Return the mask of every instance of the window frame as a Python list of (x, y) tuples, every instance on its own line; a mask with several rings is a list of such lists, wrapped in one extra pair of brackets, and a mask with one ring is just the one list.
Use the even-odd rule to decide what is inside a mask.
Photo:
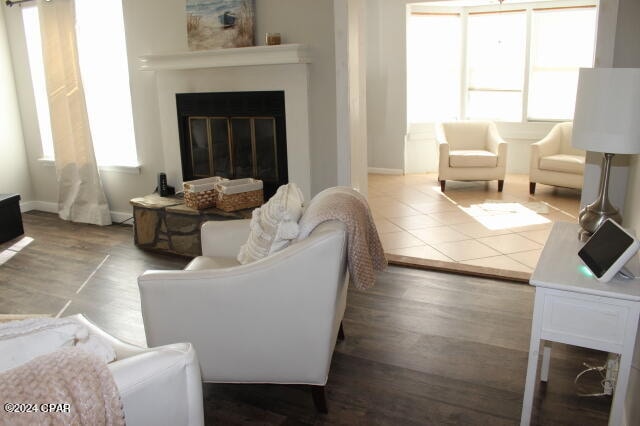
[[(532, 58), (533, 16), (534, 10), (593, 8), (596, 14), (596, 26), (595, 30), (597, 33), (597, 12), (599, 5), (599, 0), (553, 0), (542, 2), (519, 2), (507, 4), (465, 5), (460, 5), (465, 2), (443, 1), (426, 4), (409, 4), (407, 10), (408, 15), (417, 14), (459, 14), (462, 34), (462, 45), (460, 54), (462, 55), (460, 83), (460, 95), (458, 117), (462, 119), (473, 119), (468, 116), (468, 93), (474, 89), (469, 85), (468, 40), (469, 16), (475, 14), (497, 14), (501, 12), (525, 11), (525, 60), (523, 72), (522, 103), (520, 121), (497, 119), (493, 121), (520, 124), (543, 122), (555, 123), (570, 120), (570, 118), (563, 119), (549, 118), (529, 118), (528, 114), (530, 81), (532, 72)], [(593, 49), (592, 67), (595, 57), (595, 42)], [(482, 88), (486, 90), (491, 91), (491, 88)], [(496, 88), (495, 91), (504, 91)]]
[[(107, 161), (101, 163), (99, 158), (96, 157), (98, 168), (102, 171), (130, 174), (141, 174), (140, 150), (137, 141), (135, 127), (132, 95), (130, 86), (131, 78), (129, 67), (126, 38), (123, 39), (124, 57), (125, 63), (121, 64), (127, 71), (127, 86), (129, 106), (131, 114), (130, 122), (131, 126), (130, 143), (133, 145), (130, 148), (132, 156), (127, 156), (127, 159), (120, 158), (114, 162)], [(40, 145), (42, 154), (38, 159), (38, 163), (48, 167), (55, 167), (55, 153), (53, 150), (53, 140), (48, 141), (40, 135), (41, 140)], [(40, 56), (40, 64), (35, 65), (36, 68), (42, 66), (42, 51), (38, 52), (34, 52), (28, 51), (28, 66), (30, 73), (29, 81), (32, 89), (34, 105), (38, 105), (39, 101), (38, 98), (43, 96), (34, 83), (34, 78), (33, 73), (34, 67), (31, 56)], [(45, 119), (45, 123), (41, 123), (41, 113), (50, 114), (48, 104), (45, 111), (38, 110), (35, 119), (38, 123), (39, 133), (46, 132), (51, 133), (51, 122)], [(27, 25), (24, 14), (21, 14), (21, 21), (26, 41), (33, 36), (36, 31), (40, 37), (40, 32), (39, 28), (34, 31), (29, 31)], [(37, 9), (37, 5), (29, 5), (24, 7), (25, 10)], [(122, 16), (122, 26), (124, 30), (124, 16)], [(47, 96), (45, 87), (44, 97), (46, 101)], [(37, 47), (37, 44), (32, 44), (32, 48)], [(42, 129), (48, 123), (48, 128)], [(45, 142), (51, 142), (46, 147)], [(120, 13), (125, 13), (121, 8)]]

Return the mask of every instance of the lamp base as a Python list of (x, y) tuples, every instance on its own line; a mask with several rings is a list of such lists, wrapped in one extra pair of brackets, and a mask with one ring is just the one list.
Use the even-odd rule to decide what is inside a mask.
[(605, 153), (603, 157), (602, 169), (598, 196), (596, 200), (581, 210), (579, 214), (579, 223), (582, 228), (579, 233), (580, 240), (584, 241), (590, 237), (607, 219), (611, 219), (620, 224), (622, 223), (622, 217), (616, 208), (611, 205), (608, 198), (608, 191), (611, 162), (614, 154), (609, 153)]
[(618, 223), (622, 223), (622, 218), (619, 212), (614, 208), (611, 210), (604, 211), (597, 201), (583, 208), (579, 214), (579, 222), (581, 229), (579, 233), (579, 237), (581, 241), (586, 241), (598, 228), (603, 223), (608, 219), (611, 219)]

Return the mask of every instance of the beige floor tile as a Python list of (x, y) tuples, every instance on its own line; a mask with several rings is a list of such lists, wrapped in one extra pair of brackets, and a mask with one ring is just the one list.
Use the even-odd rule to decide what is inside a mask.
[(454, 211), (456, 212), (460, 210), (457, 205), (445, 199), (443, 200), (435, 201), (424, 203), (412, 203), (408, 205), (421, 213), (426, 214), (437, 212), (449, 212)]
[(524, 237), (543, 245), (545, 244), (551, 231), (551, 227), (546, 229), (536, 230), (520, 232), (518, 234)]
[(402, 203), (398, 202), (390, 201), (387, 205), (379, 207), (374, 209), (374, 213), (378, 213), (380, 217), (390, 218), (407, 216), (418, 215), (422, 214), (422, 213)]
[(540, 254), (542, 250), (536, 250), (524, 252), (508, 254), (508, 256), (517, 261), (533, 269), (536, 267)]
[(443, 224), (428, 215), (418, 215), (414, 216), (410, 216), (388, 219), (393, 223), (398, 226), (406, 230), (422, 229), (425, 228), (437, 226), (442, 226)]
[(527, 228), (537, 225), (552, 225), (551, 221), (543, 215), (535, 214), (502, 214), (504, 215), (484, 216), (476, 217), (475, 219), (489, 229), (494, 230), (509, 230), (512, 232), (516, 232), (520, 230), (530, 230), (535, 228)]
[(428, 245), (424, 245), (420, 246), (401, 248), (389, 250), (388, 249), (387, 253), (417, 258), (451, 262), (454, 260), (449, 258), (434, 248)]
[(510, 229), (513, 233), (517, 233), (533, 231), (551, 230), (554, 222), (550, 221), (542, 223), (526, 225), (524, 226), (516, 226)]
[(479, 237), (478, 241), (504, 254), (507, 254), (542, 249), (542, 245), (537, 243), (517, 234), (505, 234), (507, 235), (502, 235), (480, 238)]
[(533, 269), (505, 255), (500, 255), (502, 256), (497, 256), (477, 259), (467, 260), (461, 263), (478, 266), (515, 271), (527, 272), (531, 273)]
[[(404, 175), (369, 175), (369, 203), (386, 252), (413, 257), (458, 261), (476, 265), (493, 267), (500, 269), (530, 272), (535, 268), (540, 252), (554, 221), (576, 222), (580, 199), (580, 191), (539, 185), (534, 196), (529, 195), (528, 175), (508, 175), (505, 180), (504, 192), (498, 193), (496, 182), (462, 182), (448, 181), (445, 193), (441, 193), (436, 172)], [(549, 214), (515, 214), (483, 209), (480, 205), (491, 200), (510, 203), (544, 202), (549, 206)], [(507, 255), (500, 253), (499, 248), (506, 251), (519, 250)], [(494, 248), (482, 243), (483, 239), (494, 244)], [(493, 238), (508, 235), (516, 235), (509, 238)]]
[(378, 233), (399, 232), (401, 232), (403, 229), (398, 226), (387, 219), (381, 218), (375, 218), (374, 220)]
[(424, 245), (424, 242), (412, 235), (407, 232), (403, 231), (399, 232), (384, 233), (380, 234), (380, 238), (385, 251), (394, 249), (401, 248)]
[(437, 244), (437, 250), (456, 261), (464, 261), (474, 259), (496, 256), (500, 255), (501, 253), (475, 240), (467, 240), (463, 241), (460, 241)]
[(421, 229), (416, 229), (409, 231), (413, 236), (418, 238), (422, 241), (431, 245), (454, 241), (468, 240), (469, 237), (448, 226), (440, 226), (438, 227), (433, 227)]
[(511, 229), (504, 229), (492, 230), (478, 222), (474, 221), (469, 223), (453, 225), (452, 227), (457, 231), (462, 233), (472, 238), (479, 238), (493, 236), (498, 235), (502, 235), (511, 233)]
[(438, 212), (433, 212), (428, 215), (445, 225), (453, 225), (467, 223), (475, 222), (477, 220), (465, 212), (460, 210), (456, 211)]

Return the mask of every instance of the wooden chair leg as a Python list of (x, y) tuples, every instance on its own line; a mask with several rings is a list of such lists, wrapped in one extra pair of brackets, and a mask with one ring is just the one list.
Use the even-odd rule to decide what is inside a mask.
[(320, 413), (327, 414), (328, 410), (327, 405), (325, 393), (325, 386), (310, 385), (315, 408)]
[(446, 191), (445, 190), (446, 181), (444, 180), (440, 180), (441, 193), (442, 192)]
[(498, 192), (502, 192), (503, 191), (504, 181), (505, 180), (498, 180)]
[(530, 182), (529, 185), (529, 191), (530, 195), (534, 195), (535, 194), (536, 182)]
[(338, 333), (337, 340), (342, 341), (346, 338), (345, 337), (343, 326), (343, 324), (341, 321)]

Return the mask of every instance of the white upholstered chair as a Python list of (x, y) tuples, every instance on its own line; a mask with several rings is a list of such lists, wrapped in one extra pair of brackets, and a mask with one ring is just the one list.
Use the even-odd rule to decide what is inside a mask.
[(121, 397), (127, 425), (163, 425), (170, 426), (177, 425), (200, 426), (204, 425), (202, 387), (198, 362), (193, 346), (188, 343), (178, 343), (152, 348), (144, 348), (126, 343), (112, 336), (81, 315), (75, 315), (73, 319), (87, 326), (90, 332), (101, 337), (112, 346), (116, 354), (116, 360), (108, 364)]
[(235, 383), (270, 383), (310, 385), (316, 409), (327, 412), (324, 392), (336, 339), (343, 337), (341, 323), (346, 305), (348, 281), (345, 226), (340, 222), (330, 221), (319, 225), (308, 237), (257, 261), (241, 265), (236, 259), (241, 245), (246, 242), (249, 234), (249, 220), (206, 222), (202, 227), (202, 256), (196, 258), (182, 271), (148, 271), (139, 277), (142, 312), (148, 344), (154, 346), (180, 341), (190, 341), (196, 349), (204, 382)]
[(530, 184), (529, 191), (532, 196), (535, 192), (536, 183), (578, 189), (582, 188), (585, 160), (585, 151), (573, 147), (571, 143), (572, 135), (572, 122), (557, 123), (545, 138), (531, 145), (530, 169), (529, 178)]
[(506, 169), (507, 144), (500, 136), (494, 123), (489, 121), (460, 121), (454, 122), (436, 123), (435, 128), (435, 134), (439, 149), (439, 160), (438, 179), (443, 193), (445, 189), (446, 180), (474, 181), (479, 180), (489, 181), (498, 179), (498, 191), (502, 192)]

